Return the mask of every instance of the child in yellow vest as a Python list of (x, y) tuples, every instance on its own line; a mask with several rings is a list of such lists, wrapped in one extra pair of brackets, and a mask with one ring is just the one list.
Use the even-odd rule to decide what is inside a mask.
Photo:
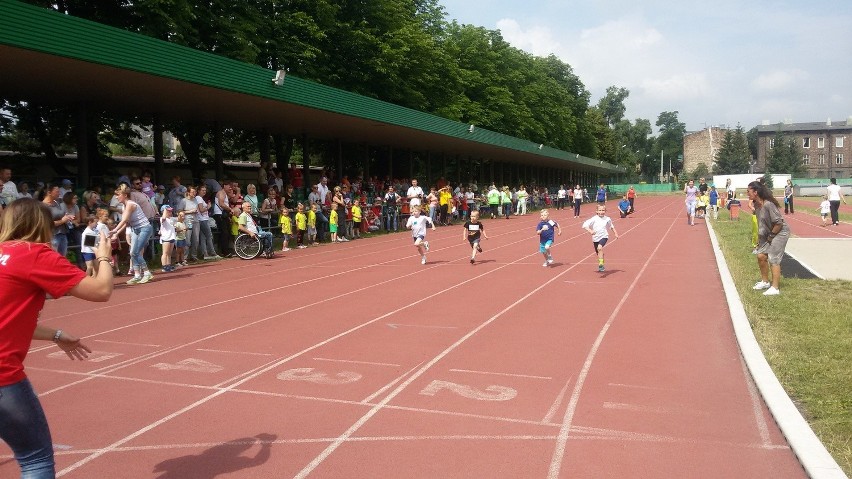
[(308, 242), (317, 247), (319, 244), (316, 240), (317, 234), (316, 223), (316, 219), (317, 203), (312, 203), (307, 214), (307, 226)]
[(337, 212), (338, 204), (333, 202), (331, 205), (331, 210), (329, 218), (329, 228), (331, 235), (331, 240), (333, 244), (339, 241), (337, 235), (339, 219), (339, 216)]
[(354, 236), (357, 240), (361, 238), (360, 231), (362, 219), (362, 212), (359, 199), (355, 199), (352, 208), (352, 214), (354, 226)]
[(296, 229), (297, 249), (303, 249), (307, 247), (304, 243), (306, 232), (307, 234), (307, 217), (305, 213), (305, 208), (303, 204), (299, 203), (297, 207), (297, 212), (295, 216)]
[(289, 211), (286, 207), (282, 207), (281, 214), (279, 220), (283, 237), (283, 246), (282, 251), (284, 252), (289, 251), (289, 240), (293, 233), (292, 226), (292, 220), (289, 215)]

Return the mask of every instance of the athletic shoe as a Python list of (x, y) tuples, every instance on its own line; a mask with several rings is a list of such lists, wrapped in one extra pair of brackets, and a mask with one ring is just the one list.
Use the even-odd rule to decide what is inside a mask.
[(424, 254), (421, 258), (421, 264), (424, 265), (426, 264), (426, 257)]
[(130, 285), (134, 285), (139, 283), (141, 279), (141, 277), (138, 277), (134, 276), (134, 277), (127, 281), (126, 284)]
[(546, 260), (547, 264), (552, 264), (554, 261), (552, 257), (548, 257), (547, 262)]
[(598, 267), (598, 271), (600, 272), (604, 272), (605, 270), (605, 266), (602, 264), (601, 263)]
[(146, 271), (142, 276), (142, 277), (139, 281), (140, 285), (148, 282), (154, 277), (152, 273), (149, 272), (151, 271)]
[(772, 287), (770, 287), (762, 294), (765, 296), (779, 295), (780, 291), (776, 288)]
[(188, 266), (188, 263), (185, 259), (184, 261), (180, 263), (180, 265), (186, 267), (184, 266)]
[(764, 281), (758, 281), (753, 287), (754, 290), (763, 290), (767, 289), (771, 287), (771, 283)]
[(479, 253), (482, 253), (483, 251), (480, 245), (478, 244), (477, 243), (476, 248)]
[(471, 258), (470, 260), (470, 264), (474, 264), (475, 262), (474, 258)]
[(220, 257), (216, 256), (204, 256), (203, 260), (212, 260), (221, 259)]
[(300, 245), (296, 248), (301, 249), (305, 249), (308, 247), (304, 245)]
[(429, 243), (428, 241), (424, 241), (423, 243), (426, 251), (428, 252), (430, 248), (429, 247)]
[(549, 264), (546, 260), (542, 265), (543, 267), (547, 267)]

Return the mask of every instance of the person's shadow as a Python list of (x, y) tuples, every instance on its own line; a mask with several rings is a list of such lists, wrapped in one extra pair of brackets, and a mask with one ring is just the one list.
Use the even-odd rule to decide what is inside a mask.
[[(165, 460), (156, 465), (153, 472), (162, 474), (156, 479), (213, 479), (220, 475), (258, 466), (266, 462), (270, 456), (272, 443), (277, 439), (277, 435), (262, 433), (252, 437), (240, 438), (210, 448), (196, 455), (189, 455)], [(256, 445), (260, 445), (260, 449), (252, 458), (242, 455)]]

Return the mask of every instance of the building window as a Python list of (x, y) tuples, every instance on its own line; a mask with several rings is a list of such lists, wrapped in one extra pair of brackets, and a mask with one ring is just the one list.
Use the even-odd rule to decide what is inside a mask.
[(810, 138), (808, 137), (804, 137), (802, 140), (802, 147), (805, 148), (810, 148)]
[(841, 153), (837, 153), (835, 156), (835, 164), (838, 165), (842, 165), (843, 163), (843, 154)]
[(768, 144), (768, 148), (771, 149), (773, 149), (775, 145), (775, 139), (773, 138), (769, 138)]
[(808, 154), (804, 154), (803, 157), (802, 161), (803, 165), (809, 165), (810, 163), (810, 159)]
[(818, 148), (824, 148), (825, 140), (825, 138), (823, 137), (819, 137), (818, 140)]
[(819, 154), (818, 157), (818, 165), (824, 165), (825, 163), (825, 154)]
[(842, 148), (844, 145), (844, 141), (845, 137), (836, 137), (835, 140), (835, 146), (839, 148)]

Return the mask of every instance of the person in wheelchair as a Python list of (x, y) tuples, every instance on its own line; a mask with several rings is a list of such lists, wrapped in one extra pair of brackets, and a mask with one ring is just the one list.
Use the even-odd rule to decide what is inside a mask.
[(241, 205), (242, 211), (237, 221), (239, 231), (252, 237), (252, 238), (259, 237), (261, 242), (263, 254), (269, 258), (274, 256), (273, 249), (273, 233), (261, 230), (251, 215), (251, 210), (252, 206), (250, 202), (245, 202)]

